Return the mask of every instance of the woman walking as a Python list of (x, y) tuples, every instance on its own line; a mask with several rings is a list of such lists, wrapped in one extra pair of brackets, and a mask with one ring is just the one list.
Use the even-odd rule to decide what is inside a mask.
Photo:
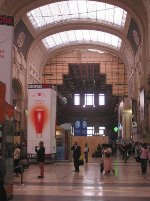
[(103, 152), (104, 152), (104, 174), (107, 175), (112, 171), (114, 174), (114, 170), (112, 166), (112, 156), (111, 158), (112, 151), (109, 145), (107, 143), (105, 147), (105, 148)]
[(147, 168), (148, 153), (149, 151), (146, 143), (145, 142), (142, 146), (140, 153), (142, 154), (140, 154), (141, 164), (141, 170), (143, 175), (146, 174)]

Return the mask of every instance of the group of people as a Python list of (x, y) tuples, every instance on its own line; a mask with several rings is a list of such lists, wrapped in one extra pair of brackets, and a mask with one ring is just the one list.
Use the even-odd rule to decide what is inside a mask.
[[(99, 170), (102, 172), (104, 172), (104, 174), (110, 174), (112, 171), (114, 174), (114, 170), (112, 166), (112, 159), (111, 154), (112, 156), (112, 150), (108, 144), (107, 144), (103, 146), (102, 151), (102, 156), (100, 162), (101, 169)], [(74, 166), (75, 170), (73, 171), (78, 172), (79, 172), (79, 165), (80, 167), (79, 161), (81, 154), (81, 147), (79, 146), (77, 141), (76, 140), (74, 144), (71, 148), (71, 149), (73, 152), (73, 158)], [(86, 164), (88, 162), (88, 158), (89, 148), (87, 143), (85, 143), (84, 152), (84, 156)]]
[[(100, 168), (100, 172), (105, 174), (106, 175), (110, 174), (111, 172), (113, 173), (115, 172), (113, 168), (112, 161), (112, 154), (113, 156), (111, 145), (109, 144), (103, 144), (102, 146), (98, 146), (98, 148), (101, 147), (101, 151)], [(150, 162), (150, 150), (145, 142), (139, 146), (138, 147), (138, 153), (140, 153), (140, 157), (141, 167), (142, 174), (145, 174), (147, 170), (147, 163), (148, 159)], [(45, 149), (43, 141), (39, 141), (39, 146), (35, 146), (35, 151), (37, 154), (37, 161), (39, 165), (40, 173), (41, 174), (37, 177), (40, 178), (44, 178), (44, 171), (45, 153)], [(74, 164), (75, 172), (79, 172), (79, 168), (80, 164), (79, 165), (79, 160), (81, 156), (81, 148), (76, 140), (74, 144), (71, 148), (71, 149), (73, 152), (73, 160)], [(123, 156), (124, 157), (122, 158), (126, 158), (129, 149), (132, 154), (132, 149), (131, 145), (124, 143), (121, 150), (123, 151), (121, 153)], [(85, 162), (88, 163), (88, 159), (89, 149), (87, 142), (86, 144), (85, 142), (84, 153)], [(16, 150), (16, 158), (18, 158), (19, 152), (19, 150)], [(125, 159), (125, 163), (126, 161), (126, 159)], [(135, 151), (136, 153), (136, 148)]]
[[(41, 174), (37, 177), (40, 179), (40, 178), (44, 178), (44, 169), (45, 155), (45, 151), (44, 142), (42, 141), (40, 141), (38, 146), (35, 146), (35, 151), (37, 155), (37, 161), (39, 165), (40, 173)], [(19, 145), (16, 145), (13, 153), (14, 163), (14, 168), (15, 176), (19, 176), (20, 171), (20, 167), (19, 163), (20, 165), (21, 155), (21, 149)]]
[[(100, 172), (106, 174), (104, 175), (108, 175), (112, 172), (113, 173), (115, 173), (112, 163), (112, 150), (110, 145), (108, 144), (104, 144), (102, 147), (102, 153), (100, 161)], [(138, 147), (138, 153), (140, 154), (141, 170), (143, 175), (146, 174), (147, 168), (147, 161), (150, 161), (150, 149), (145, 142), (139, 146)], [(40, 179), (44, 178), (44, 171), (45, 153), (45, 149), (43, 141), (39, 141), (39, 146), (35, 146), (35, 151), (37, 155), (37, 161), (39, 165), (40, 173), (41, 174), (37, 177)], [(7, 200), (7, 196), (6, 191), (4, 187), (4, 178), (6, 171), (6, 169), (1, 154), (0, 155), (0, 201), (5, 201)], [(80, 167), (79, 161), (81, 154), (81, 148), (79, 145), (77, 141), (76, 140), (74, 144), (71, 148), (71, 149), (73, 152), (73, 157), (75, 172), (79, 172), (79, 165)], [(18, 147), (17, 146), (14, 152), (14, 161), (17, 171), (17, 168), (20, 156), (20, 148)], [(88, 163), (88, 158), (89, 148), (87, 143), (85, 143), (84, 152), (85, 162)], [(129, 146), (127, 150), (127, 148), (126, 144), (125, 144), (121, 146), (123, 146), (124, 151), (129, 150)], [(15, 173), (18, 174), (18, 172)], [(135, 151), (136, 153), (136, 148)]]
[[(106, 175), (108, 175), (111, 173), (115, 174), (115, 170), (113, 169), (112, 160), (112, 156), (114, 155), (112, 149), (112, 145), (108, 144), (104, 144), (102, 145), (98, 145), (98, 149), (100, 154), (100, 172)], [(148, 160), (150, 163), (150, 147), (149, 149), (146, 143), (144, 143), (139, 146), (138, 147), (138, 151), (140, 159), (141, 167), (141, 171), (143, 175), (146, 174), (147, 170), (147, 164)], [(79, 163), (79, 159), (81, 155), (81, 147), (79, 146), (77, 140), (71, 148), (72, 151), (73, 149), (73, 157), (75, 170), (73, 171), (78, 172), (79, 172), (79, 168), (80, 164)], [(126, 164), (129, 156), (130, 155), (132, 155), (133, 151), (132, 151), (133, 149), (130, 143), (125, 143), (121, 145), (121, 154)], [(87, 164), (88, 160), (88, 156), (89, 148), (87, 143), (86, 142), (84, 150), (85, 161)], [(136, 148), (135, 151), (136, 153)], [(115, 149), (116, 151), (116, 148)]]

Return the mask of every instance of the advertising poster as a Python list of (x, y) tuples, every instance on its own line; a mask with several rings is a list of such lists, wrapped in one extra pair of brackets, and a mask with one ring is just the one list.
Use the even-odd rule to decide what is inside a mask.
[(55, 153), (56, 151), (55, 129), (56, 121), (56, 91), (55, 91), (47, 85), (37, 84), (38, 85), (32, 84), (34, 85), (28, 85), (28, 117), (27, 144), (27, 152), (30, 154), (35, 154), (35, 146), (38, 146), (40, 141), (44, 142), (45, 149), (45, 153), (48, 154)]
[(81, 136), (81, 131), (82, 133), (81, 128), (81, 121), (77, 120), (76, 122), (75, 120), (74, 129), (74, 136)]
[(82, 136), (87, 136), (87, 122), (85, 121), (80, 122), (82, 123)]
[(80, 120), (82, 121), (78, 120), (77, 120), (74, 125), (74, 136), (87, 136), (87, 122), (85, 121)]
[(6, 102), (10, 104), (12, 103), (11, 97), (12, 83), (12, 55), (13, 45), (14, 25), (14, 18), (11, 16), (0, 15), (0, 81), (6, 84)]

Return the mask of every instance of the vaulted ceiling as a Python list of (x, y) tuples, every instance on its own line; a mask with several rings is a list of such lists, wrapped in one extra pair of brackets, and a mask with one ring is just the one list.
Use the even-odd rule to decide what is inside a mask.
[[(63, 104), (62, 99), (58, 99), (58, 124), (67, 122), (73, 117), (71, 121), (73, 121), (80, 116), (82, 118), (90, 118), (89, 122), (94, 122), (98, 119), (101, 119), (97, 122), (103, 121), (104, 117), (107, 117), (107, 122), (111, 119), (113, 122), (113, 114), (120, 97), (127, 95), (127, 87), (130, 71), (134, 61), (134, 51), (127, 37), (131, 19), (133, 19), (138, 23), (143, 35), (146, 29), (145, 23), (147, 20), (147, 15), (145, 6), (143, 0), (117, 0), (77, 1), (36, 0), (28, 0), (24, 1), (16, 0), (6, 0), (0, 2), (1, 10), (1, 14), (15, 15), (15, 26), (22, 19), (25, 25), (32, 35), (32, 41), (27, 52), (26, 59), (29, 66), (27, 70), (29, 75), (31, 66), (42, 78), (36, 82), (50, 83), (55, 85), (59, 96), (67, 99), (67, 104)], [(94, 59), (88, 60), (73, 60), (72, 62), (68, 61), (67, 67), (63, 68), (60, 77), (56, 76), (55, 81), (52, 78), (53, 74), (50, 69), (54, 67), (51, 64), (51, 60), (58, 57), (58, 55), (80, 53), (80, 56), (90, 49), (100, 51), (114, 55), (117, 59), (123, 63), (124, 67), (120, 67), (127, 70), (120, 71), (112, 62), (108, 70), (103, 71), (99, 60), (97, 63)], [(105, 107), (83, 110), (83, 108), (77, 108), (73, 111), (73, 93), (96, 93), (94, 94), (105, 93), (107, 98)], [(61, 63), (57, 62), (57, 65), (63, 66), (63, 62)], [(27, 82), (30, 82), (30, 76), (28, 76)], [(59, 69), (55, 67), (57, 70), (56, 74), (58, 75)], [(142, 16), (138, 14), (142, 12)], [(67, 73), (62, 72), (67, 70)], [(114, 74), (116, 74), (116, 80)]]

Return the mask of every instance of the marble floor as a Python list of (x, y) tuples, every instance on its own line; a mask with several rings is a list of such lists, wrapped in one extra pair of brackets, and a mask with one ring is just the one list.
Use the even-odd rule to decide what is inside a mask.
[(140, 164), (135, 161), (132, 156), (128, 161), (128, 163), (124, 163), (122, 159), (118, 157), (113, 157), (113, 165), (115, 170), (115, 174), (105, 175), (100, 174), (99, 167), (99, 159), (93, 159), (93, 161), (84, 165), (85, 166), (80, 166), (80, 172), (73, 172), (74, 168), (72, 163), (63, 163), (59, 162), (52, 164), (45, 164), (45, 175), (44, 179), (38, 179), (37, 177), (39, 172), (38, 165), (32, 165), (27, 169), (25, 171), (23, 177), (23, 183), (20, 182), (20, 177), (14, 178), (14, 196), (13, 201), (150, 201), (150, 164), (148, 164), (148, 168), (146, 176), (141, 174)]

